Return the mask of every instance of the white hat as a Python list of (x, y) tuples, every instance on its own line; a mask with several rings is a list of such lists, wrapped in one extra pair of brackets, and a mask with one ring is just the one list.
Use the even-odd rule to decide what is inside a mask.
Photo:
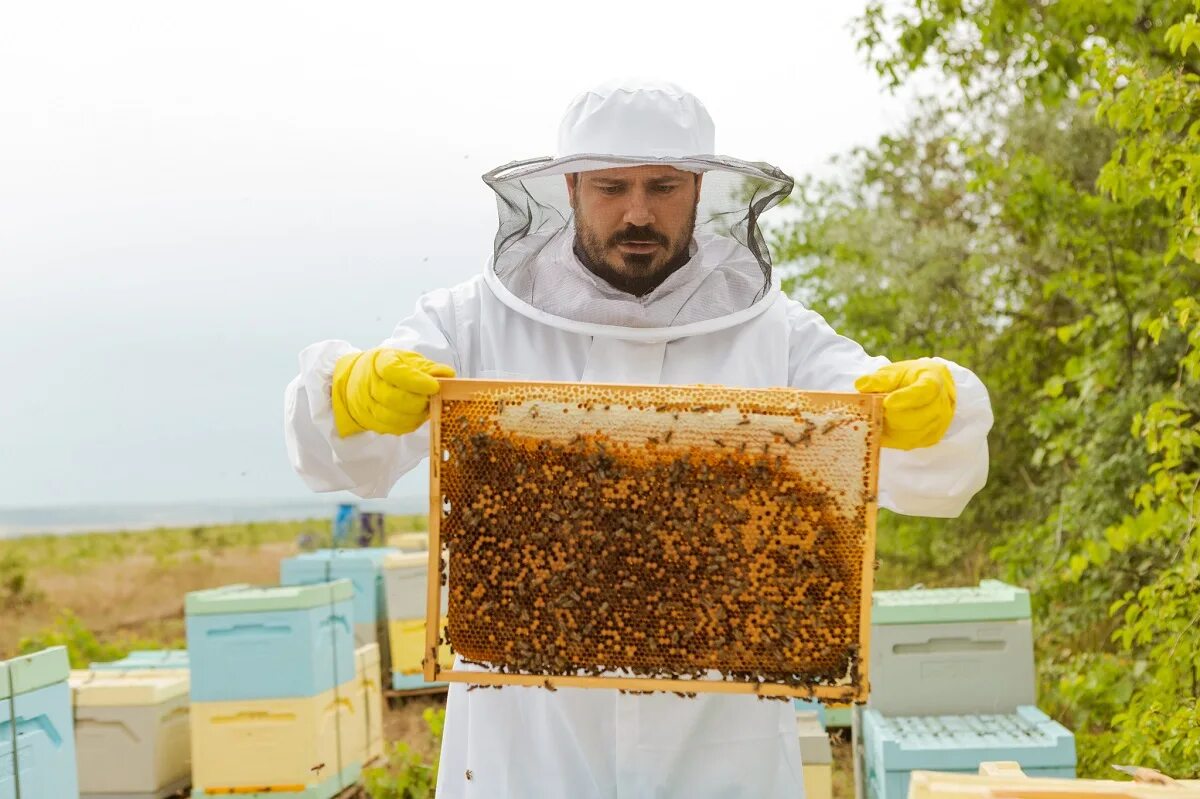
[(720, 170), (736, 172), (752, 178), (778, 184), (790, 193), (793, 180), (778, 169), (767, 164), (748, 162), (715, 154), (715, 127), (707, 110), (697, 97), (673, 83), (640, 79), (626, 79), (606, 82), (580, 94), (569, 105), (559, 126), (557, 156), (519, 161), (504, 165), (486, 174), (483, 179), (493, 186), (499, 182), (598, 169), (650, 164), (662, 164), (693, 172)]
[(684, 159), (690, 156), (714, 154), (715, 130), (711, 117), (699, 99), (672, 83), (652, 81), (615, 81), (598, 86), (576, 97), (569, 106), (560, 125), (558, 137), (558, 157), (601, 153), (621, 156)]

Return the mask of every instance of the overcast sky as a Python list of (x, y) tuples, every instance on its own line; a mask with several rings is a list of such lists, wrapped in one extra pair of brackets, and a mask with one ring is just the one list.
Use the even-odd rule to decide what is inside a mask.
[[(703, 12), (692, 2), (326, 3), (288, 2), (37, 2), (7, 4), (0, 32), (0, 506), (296, 498), (310, 495), (287, 463), (281, 430), (282, 390), (297, 370), (296, 354), (312, 341), (339, 337), (365, 348), (382, 341), (424, 290), (465, 280), (483, 267), (495, 228), (495, 202), (479, 175), (510, 160), (553, 154), (558, 119), (575, 93), (614, 76), (641, 75), (673, 80), (701, 97), (715, 120), (719, 153), (770, 162), (798, 176), (900, 124), (906, 103), (887, 96), (862, 61), (847, 25), (860, 4), (789, 0)], [(402, 479), (393, 495), (422, 493), (424, 473)]]

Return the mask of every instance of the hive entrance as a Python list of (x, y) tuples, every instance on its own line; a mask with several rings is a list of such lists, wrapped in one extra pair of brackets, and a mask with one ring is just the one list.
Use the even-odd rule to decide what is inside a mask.
[[(431, 413), (431, 598), (449, 554), (449, 644), (467, 661), (491, 666), (493, 671), (458, 671), (427, 658), (425, 678), (503, 684), (593, 685), (640, 690), (756, 692), (765, 695), (816, 695), (842, 699), (865, 698), (866, 627), (872, 574), (880, 409), (878, 397), (775, 389), (565, 384), (446, 380)], [(439, 630), (438, 603), (433, 601), (427, 630)]]

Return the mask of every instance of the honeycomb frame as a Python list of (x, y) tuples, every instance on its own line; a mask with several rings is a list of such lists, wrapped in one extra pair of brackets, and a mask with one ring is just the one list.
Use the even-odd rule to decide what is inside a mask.
[[(632, 385), (448, 379), (431, 401), (429, 552), (425, 679), (487, 686), (592, 687), (637, 692), (752, 693), (764, 698), (809, 697), (862, 703), (868, 694), (870, 600), (875, 562), (876, 499), (882, 417), (882, 395), (708, 386)], [(669, 512), (633, 489), (638, 482), (669, 487), (676, 497)], [(446, 666), (437, 656), (444, 643), (484, 671)], [(442, 640), (441, 586), (449, 583), (448, 637)], [(709, 578), (728, 590), (716, 604), (702, 590)], [(640, 600), (656, 612), (621, 620)], [(838, 560), (819, 548), (823, 543), (842, 554)], [(497, 528), (522, 532), (497, 538)], [(679, 623), (694, 614), (695, 628)]]

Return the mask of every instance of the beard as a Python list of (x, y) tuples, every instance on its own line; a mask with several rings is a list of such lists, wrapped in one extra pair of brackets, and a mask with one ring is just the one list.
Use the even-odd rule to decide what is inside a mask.
[[(642, 296), (650, 292), (690, 260), (689, 248), (696, 222), (697, 212), (695, 205), (687, 222), (675, 240), (651, 226), (627, 226), (605, 239), (589, 226), (580, 214), (577, 206), (573, 205), (576, 233), (573, 249), (576, 255), (587, 269), (616, 288), (636, 296)], [(652, 253), (629, 253), (618, 250), (620, 243), (631, 242), (656, 242), (661, 248)], [(616, 263), (610, 261), (610, 253)]]

